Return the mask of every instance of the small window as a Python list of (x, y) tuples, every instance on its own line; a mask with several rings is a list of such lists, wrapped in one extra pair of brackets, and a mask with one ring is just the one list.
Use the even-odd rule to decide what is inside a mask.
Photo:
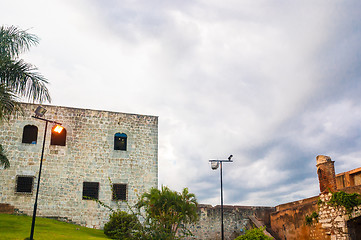
[(83, 182), (83, 195), (82, 199), (85, 200), (98, 199), (99, 191), (99, 182)]
[(123, 133), (116, 133), (114, 136), (114, 150), (121, 150), (126, 151), (127, 149), (127, 135)]
[(127, 185), (125, 184), (113, 184), (113, 188), (112, 191), (113, 193), (112, 200), (126, 200), (127, 198)]
[(22, 143), (35, 144), (37, 143), (38, 128), (36, 126), (32, 125), (27, 125), (25, 126), (24, 126), (23, 130)]
[(66, 145), (66, 130), (64, 127), (60, 133), (54, 131), (54, 128), (57, 126), (54, 126), (51, 132), (51, 143), (49, 144), (53, 145), (64, 146)]
[(16, 193), (27, 193), (31, 194), (32, 192), (33, 187), (33, 183), (34, 177), (32, 176), (17, 176), (16, 185)]

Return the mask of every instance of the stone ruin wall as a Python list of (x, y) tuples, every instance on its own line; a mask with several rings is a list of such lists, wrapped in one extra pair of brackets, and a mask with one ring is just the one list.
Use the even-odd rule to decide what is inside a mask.
[[(276, 239), (285, 240), (350, 240), (361, 239), (361, 206), (355, 209), (351, 215), (347, 214), (344, 207), (334, 207), (326, 203), (330, 200), (332, 195), (330, 192), (340, 191), (341, 190), (347, 193), (357, 193), (361, 194), (361, 185), (358, 185), (361, 174), (361, 168), (355, 169), (348, 172), (338, 174), (336, 179), (334, 168), (334, 163), (329, 156), (320, 155), (316, 157), (317, 163), (317, 170), (321, 195), (285, 204), (280, 205), (276, 207), (276, 212), (271, 214), (271, 227)], [(310, 216), (314, 212), (318, 213), (318, 221), (314, 220), (310, 226), (306, 224), (306, 215)]]
[[(350, 237), (354, 229), (347, 224), (352, 222), (356, 219), (360, 219), (361, 215), (361, 206), (358, 206), (351, 214), (347, 214), (345, 207), (336, 207), (326, 204), (332, 198), (332, 194), (328, 192), (320, 193), (320, 200), (323, 202), (319, 204), (318, 214), (319, 214), (318, 222), (325, 231), (327, 235), (329, 235), (331, 240), (344, 240), (355, 239)], [(361, 194), (361, 186), (356, 186), (348, 188), (342, 189), (342, 190), (348, 193), (357, 193)], [(357, 240), (361, 238), (361, 236), (357, 236)]]
[[(267, 225), (269, 225), (269, 219), (270, 213), (276, 210), (272, 207), (262, 207), (240, 206), (234, 206), (224, 205), (224, 232), (226, 240), (232, 240), (238, 236), (242, 235), (246, 229), (252, 228), (252, 224), (249, 218), (251, 216), (255, 216)], [(187, 240), (194, 239), (198, 239), (221, 240), (221, 206), (217, 206), (213, 207), (210, 205), (199, 205), (198, 212), (200, 217), (199, 222), (195, 225), (191, 226), (190, 229), (195, 236), (186, 238)]]
[[(82, 200), (82, 182), (99, 182), (99, 200), (115, 208), (116, 202), (111, 200), (112, 194), (109, 179), (114, 183), (127, 184), (127, 199), (129, 204), (134, 204), (138, 196), (147, 190), (158, 185), (158, 118), (153, 116), (120, 113), (53, 106), (45, 106), (47, 111), (44, 117), (62, 123), (67, 132), (66, 141), (66, 146), (58, 146), (50, 145), (51, 124), (49, 124), (46, 139), (44, 157), (39, 194), (37, 216), (42, 216), (66, 218), (78, 224), (89, 227), (101, 228), (109, 217), (109, 210), (99, 206), (96, 202), (89, 200)], [(12, 205), (21, 212), (32, 215), (35, 198), (45, 122), (32, 118), (37, 105), (29, 104), (24, 104), (24, 115), (16, 119), (11, 119), (9, 123), (5, 122), (0, 126), (0, 141), (11, 164), (10, 169), (1, 169), (0, 180), (0, 203), (6, 203)], [(16, 175), (34, 176), (33, 194), (23, 194), (15, 193)], [(36, 125), (38, 129), (37, 144), (22, 144), (22, 136), (24, 125)], [(114, 134), (118, 132), (127, 134), (127, 151), (114, 151)], [(126, 202), (119, 202), (122, 209), (126, 209)]]

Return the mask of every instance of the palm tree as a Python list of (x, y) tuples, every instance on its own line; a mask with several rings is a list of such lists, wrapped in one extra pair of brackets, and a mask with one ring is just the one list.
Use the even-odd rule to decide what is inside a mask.
[[(30, 47), (38, 44), (39, 40), (37, 36), (29, 33), (14, 26), (6, 27), (1, 25), (0, 30), (0, 120), (8, 119), (15, 114), (21, 112), (21, 106), (19, 103), (19, 97), (24, 98), (33, 102), (38, 102), (51, 101), (50, 95), (46, 85), (48, 82), (41, 74), (37, 72), (37, 68), (31, 64), (27, 63), (23, 60), (19, 59), (19, 55), (29, 50)], [(0, 143), (0, 166), (4, 165), (4, 169), (10, 166), (9, 162), (3, 152), (3, 149)]]
[(192, 235), (187, 225), (195, 222), (198, 220), (197, 207), (198, 204), (195, 195), (189, 192), (185, 187), (181, 193), (170, 190), (168, 187), (162, 186), (161, 190), (154, 188), (142, 195), (136, 206), (139, 210), (143, 208), (146, 214), (145, 223), (149, 229), (150, 234), (152, 239), (178, 239), (177, 234), (180, 236)]

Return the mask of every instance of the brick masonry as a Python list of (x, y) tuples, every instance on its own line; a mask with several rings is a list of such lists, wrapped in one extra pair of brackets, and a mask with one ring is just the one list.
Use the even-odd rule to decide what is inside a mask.
[[(51, 126), (49, 126), (46, 136), (46, 140), (38, 203), (38, 216), (67, 218), (76, 223), (88, 227), (101, 228), (109, 217), (109, 210), (90, 200), (82, 200), (82, 192), (83, 182), (99, 182), (99, 200), (116, 209), (117, 202), (111, 200), (112, 196), (111, 183), (118, 183), (127, 184), (127, 202), (117, 201), (122, 209), (127, 210), (127, 203), (131, 205), (135, 203), (139, 195), (151, 188), (158, 186), (158, 117), (150, 116), (54, 106), (44, 106), (47, 110), (45, 118), (62, 123), (66, 130), (66, 146), (58, 146), (50, 145)], [(38, 105), (28, 104), (23, 104), (24, 114), (0, 125), (0, 139), (11, 165), (10, 169), (0, 169), (0, 203), (11, 204), (20, 211), (32, 216), (38, 177), (39, 165), (44, 134), (45, 122), (31, 117)], [(15, 192), (16, 179), (18, 175), (34, 176), (33, 194), (20, 194)], [(37, 144), (21, 143), (24, 125), (34, 125), (38, 127), (38, 133)], [(127, 134), (127, 151), (114, 150), (114, 135), (119, 132)]]

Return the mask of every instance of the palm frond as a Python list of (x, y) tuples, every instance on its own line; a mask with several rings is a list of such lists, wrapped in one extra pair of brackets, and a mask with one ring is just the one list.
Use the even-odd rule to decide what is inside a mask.
[(22, 113), (22, 109), (20, 103), (19, 105), (18, 99), (14, 93), (9, 89), (7, 87), (0, 83), (0, 120), (4, 119), (8, 120), (12, 117), (10, 116), (15, 116), (19, 113)]
[(33, 34), (27, 33), (26, 30), (22, 30), (14, 26), (4, 27), (6, 26), (1, 26), (0, 29), (0, 55), (5, 56), (9, 56), (12, 58), (17, 58), (20, 54), (25, 52), (29, 50), (30, 47), (38, 44), (39, 40), (37, 36)]
[(3, 166), (4, 168), (5, 169), (10, 167), (10, 165), (9, 161), (4, 152), (3, 149), (2, 145), (0, 143), (0, 166)]
[(4, 84), (7, 88), (11, 89), (14, 93), (26, 98), (31, 101), (36, 102), (51, 101), (50, 95), (46, 85), (48, 82), (44, 76), (43, 76), (37, 71), (38, 69), (34, 66), (21, 60), (13, 60), (8, 57), (0, 57), (0, 83)]

